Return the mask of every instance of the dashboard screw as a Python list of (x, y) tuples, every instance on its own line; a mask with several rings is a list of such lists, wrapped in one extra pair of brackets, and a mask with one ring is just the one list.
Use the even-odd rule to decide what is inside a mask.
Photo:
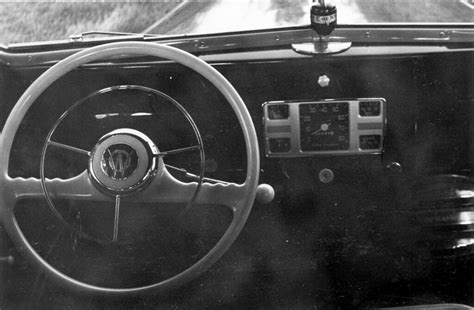
[(203, 41), (200, 41), (196, 42), (196, 47), (199, 49), (203, 49), (208, 48), (207, 44)]

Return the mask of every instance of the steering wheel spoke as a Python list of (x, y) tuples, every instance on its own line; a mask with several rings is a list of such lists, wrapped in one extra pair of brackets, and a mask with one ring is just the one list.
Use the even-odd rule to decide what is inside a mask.
[(48, 140), (47, 142), (49, 146), (50, 145), (67, 150), (81, 154), (89, 156), (91, 155), (91, 152), (69, 145), (68, 145), (50, 140)]
[(177, 154), (195, 151), (200, 150), (200, 146), (198, 145), (194, 145), (196, 146), (193, 146), (181, 148), (171, 150), (157, 153), (156, 155), (155, 153), (155, 157), (162, 157)]
[(113, 242), (117, 242), (118, 238), (118, 232), (120, 209), (121, 196), (120, 195), (116, 195), (115, 198), (115, 202), (114, 221), (113, 238)]

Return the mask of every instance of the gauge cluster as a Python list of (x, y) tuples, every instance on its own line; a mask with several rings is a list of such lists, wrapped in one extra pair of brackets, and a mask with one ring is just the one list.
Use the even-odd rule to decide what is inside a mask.
[(382, 152), (385, 127), (385, 111), (386, 101), (382, 98), (365, 98), (363, 99), (330, 99), (314, 101), (270, 101), (263, 104), (264, 119), (265, 145), (266, 155), (270, 157), (293, 157), (324, 154), (376, 154)]

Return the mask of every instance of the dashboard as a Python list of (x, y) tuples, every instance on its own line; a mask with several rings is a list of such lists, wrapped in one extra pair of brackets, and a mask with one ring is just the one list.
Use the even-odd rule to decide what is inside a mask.
[[(403, 53), (393, 53), (394, 47), (365, 46), (359, 43), (346, 54), (332, 57), (309, 57), (296, 54), (288, 47), (200, 55), (233, 84), (245, 103), (255, 126), (260, 148), (260, 183), (269, 183), (276, 191), (275, 199), (268, 205), (256, 203), (241, 234), (229, 252), (203, 277), (164, 298), (170, 307), (178, 305), (189, 308), (198, 305), (281, 306), (279, 296), (284, 296), (286, 305), (340, 304), (344, 308), (365, 307), (372, 300), (398, 299), (393, 304), (402, 304), (406, 296), (419, 296), (431, 300), (472, 302), (472, 199), (458, 196), (472, 191), (473, 143), (473, 76), (471, 71), (472, 51), (467, 49), (445, 49), (432, 45), (420, 47), (400, 46)], [(246, 171), (245, 143), (236, 117), (223, 96), (203, 76), (170, 62), (138, 58), (85, 65), (65, 75), (42, 94), (24, 119), (13, 145), (9, 169), (11, 177), (39, 177), (41, 149), (50, 128), (68, 107), (98, 90), (120, 85), (140, 85), (158, 90), (173, 98), (188, 111), (200, 132), (205, 153), (204, 174), (209, 180), (222, 179), (232, 182), (243, 182)], [(79, 278), (120, 286), (148, 284), (150, 277), (168, 275), (180, 263), (189, 264), (217, 239), (211, 227), (228, 224), (228, 214), (211, 206), (193, 210), (191, 220), (176, 228), (178, 238), (164, 238), (169, 217), (183, 207), (153, 208), (139, 204), (124, 207), (123, 227), (130, 232), (124, 237), (138, 239), (136, 247), (127, 243), (109, 253), (61, 229), (44, 201), (25, 200), (18, 203), (17, 221), (39, 252), (57, 256), (55, 263)], [(163, 150), (192, 145), (194, 133), (176, 123), (177, 114), (146, 94), (124, 91), (103, 93), (70, 118), (75, 124), (64, 123), (58, 142), (80, 141), (77, 147), (89, 150), (103, 134), (124, 126), (147, 134)], [(49, 68), (49, 64), (24, 61), (23, 65), (0, 64), (0, 126), (30, 82)], [(82, 207), (79, 202), (64, 203), (64, 218), (85, 230), (95, 232), (105, 227), (110, 231), (114, 208)], [(89, 163), (79, 155), (65, 154), (51, 148), (55, 177), (67, 178), (82, 171)], [(15, 274), (12, 288), (45, 285), (26, 264), (13, 266)], [(168, 165), (182, 168), (179, 172), (183, 178), (193, 174), (200, 158), (178, 157), (165, 160)], [(22, 297), (6, 287), (4, 293), (14, 305)], [(58, 290), (54, 287), (37, 297), (47, 303)], [(324, 87), (315, 82), (324, 74), (332, 81)], [(6, 241), (8, 251), (16, 255), (15, 249)]]

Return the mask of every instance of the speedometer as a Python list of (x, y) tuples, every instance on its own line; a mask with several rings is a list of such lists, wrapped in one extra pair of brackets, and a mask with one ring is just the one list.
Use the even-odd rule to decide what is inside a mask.
[(316, 103), (302, 104), (299, 106), (300, 124), (300, 133), (301, 151), (348, 150), (350, 141), (349, 136), (349, 106), (348, 102), (328, 102), (326, 103)]

